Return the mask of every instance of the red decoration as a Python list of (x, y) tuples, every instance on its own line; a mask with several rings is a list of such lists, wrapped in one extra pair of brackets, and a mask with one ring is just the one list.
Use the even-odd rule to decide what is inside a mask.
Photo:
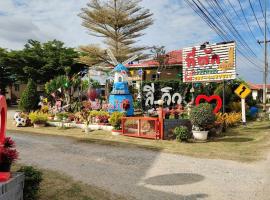
[(6, 128), (7, 110), (7, 106), (6, 101), (4, 96), (0, 96), (0, 117), (1, 121), (0, 122), (1, 126), (0, 131), (0, 143), (1, 145), (4, 141)]
[(88, 90), (87, 94), (89, 98), (91, 101), (95, 101), (95, 100), (97, 97), (98, 96), (97, 93), (96, 89), (92, 88)]
[(208, 102), (209, 103), (214, 100), (216, 100), (216, 106), (214, 110), (212, 111), (215, 113), (216, 113), (221, 109), (222, 105), (222, 101), (221, 97), (217, 95), (213, 95), (209, 97), (205, 95), (199, 95), (196, 97), (195, 104), (198, 105), (199, 105), (201, 100), (203, 99), (204, 100)]
[(128, 99), (124, 99), (122, 102), (121, 108), (122, 107), (126, 112), (130, 107), (130, 103)]

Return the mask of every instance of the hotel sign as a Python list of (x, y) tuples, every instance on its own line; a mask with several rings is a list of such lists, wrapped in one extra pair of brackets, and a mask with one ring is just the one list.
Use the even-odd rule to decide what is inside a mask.
[(229, 43), (208, 44), (197, 46), (185, 48), (183, 50), (183, 82), (212, 82), (224, 80), (230, 80), (236, 78), (236, 65), (235, 63), (236, 59), (235, 48), (236, 50), (235, 42), (227, 42)]

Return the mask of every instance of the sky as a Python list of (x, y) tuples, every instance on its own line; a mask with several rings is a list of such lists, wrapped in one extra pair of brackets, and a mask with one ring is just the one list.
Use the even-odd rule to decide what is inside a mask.
[[(94, 37), (89, 35), (87, 29), (81, 25), (82, 21), (78, 15), (81, 11), (81, 8), (85, 7), (89, 0), (0, 0), (0, 47), (11, 49), (22, 49), (28, 39), (34, 39), (43, 42), (55, 39), (63, 41), (68, 47), (75, 47), (95, 43), (101, 43), (102, 41)], [(150, 46), (157, 45), (164, 45), (168, 51), (201, 44), (207, 41), (214, 43), (222, 41), (190, 7), (186, 4), (184, 0), (143, 0), (140, 5), (150, 9), (153, 14), (154, 24), (144, 31), (145, 35), (139, 39), (138, 43), (144, 45)], [(263, 72), (246, 61), (241, 55), (237, 54), (237, 72), (241, 78), (253, 82), (258, 83), (262, 82)], [(237, 29), (240, 31), (242, 36), (249, 39), (250, 46), (259, 58), (253, 60), (260, 66), (262, 66), (263, 53), (263, 49), (252, 39), (247, 31), (247, 27), (243, 25), (244, 17), (238, 23)], [(255, 20), (247, 3), (247, 0), (241, 0), (243, 3), (243, 8), (247, 13), (247, 19), (249, 20), (251, 28), (256, 38), (263, 39), (258, 28)], [(254, 5), (260, 23), (263, 24), (263, 19), (258, 6), (257, 0), (251, 0)], [(237, 0), (230, 0), (235, 7), (236, 11), (241, 14)], [(230, 10), (229, 16), (235, 15), (234, 20), (237, 16)]]

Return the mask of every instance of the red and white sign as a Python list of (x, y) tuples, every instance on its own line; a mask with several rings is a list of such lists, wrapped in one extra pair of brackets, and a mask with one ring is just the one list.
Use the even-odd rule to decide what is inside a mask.
[(206, 44), (192, 47), (184, 48), (183, 51), (183, 82), (212, 82), (224, 80), (230, 80), (236, 78), (235, 60), (236, 62), (235, 46), (235, 42), (226, 42), (228, 43)]

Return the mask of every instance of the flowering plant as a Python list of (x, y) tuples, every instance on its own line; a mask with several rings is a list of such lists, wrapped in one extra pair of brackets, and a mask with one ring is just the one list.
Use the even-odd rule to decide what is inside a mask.
[(1, 147), (0, 145), (0, 171), (5, 172), (10, 171), (11, 164), (17, 160), (18, 158), (19, 153), (18, 152), (15, 148), (15, 143), (10, 137), (6, 137), (2, 145)]

